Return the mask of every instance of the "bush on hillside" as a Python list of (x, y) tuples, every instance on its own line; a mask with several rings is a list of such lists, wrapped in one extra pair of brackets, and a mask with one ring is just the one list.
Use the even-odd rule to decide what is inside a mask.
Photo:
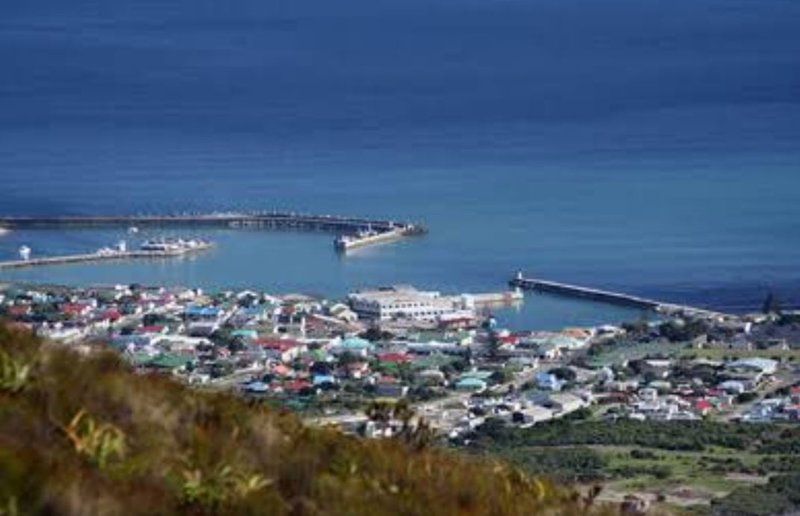
[(136, 375), (112, 352), (98, 352), (83, 358), (61, 346), (44, 344), (28, 334), (15, 333), (0, 325), (0, 349), (15, 363), (14, 371), (28, 370), (0, 392), (0, 512), (67, 514), (432, 514), (533, 514), (541, 512), (571, 514), (583, 512), (582, 501), (570, 492), (505, 464), (472, 459), (442, 450), (414, 449), (396, 440), (358, 440), (334, 430), (305, 427), (294, 415), (225, 394), (192, 390), (164, 377)]

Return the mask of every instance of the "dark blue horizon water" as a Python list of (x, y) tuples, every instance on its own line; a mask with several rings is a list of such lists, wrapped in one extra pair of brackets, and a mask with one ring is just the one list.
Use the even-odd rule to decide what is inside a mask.
[[(185, 210), (276, 209), (421, 220), (431, 228), (430, 235), (338, 258), (327, 235), (212, 232), (221, 247), (210, 255), (184, 262), (73, 266), (0, 273), (0, 278), (64, 283), (157, 282), (341, 295), (354, 288), (401, 282), (449, 291), (498, 290), (517, 269), (544, 277), (733, 311), (755, 309), (770, 289), (789, 305), (800, 305), (800, 3), (790, 0), (643, 0), (357, 1), (349, 3), (240, 1), (230, 5), (205, 1), (71, 2), (7, 0), (0, 8), (0, 214), (166, 213)], [(547, 327), (594, 323), (636, 315), (614, 308), (536, 296), (521, 313), (507, 315), (514, 324)], [(34, 233), (0, 235), (0, 257), (10, 257), (23, 242), (40, 254), (92, 250), (124, 236), (114, 232)]]

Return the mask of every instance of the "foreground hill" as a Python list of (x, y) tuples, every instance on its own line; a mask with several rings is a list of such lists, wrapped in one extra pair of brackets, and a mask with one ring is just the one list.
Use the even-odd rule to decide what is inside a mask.
[(365, 441), (345, 436), (334, 430), (306, 428), (293, 415), (250, 404), (233, 396), (192, 390), (166, 378), (136, 375), (108, 351), (82, 357), (64, 348), (43, 343), (29, 335), (11, 331), (0, 325), (0, 479), (0, 513), (111, 514), (231, 513), (302, 514), (582, 514), (586, 509), (572, 493), (500, 463), (480, 462), (441, 450), (413, 449), (398, 441)]

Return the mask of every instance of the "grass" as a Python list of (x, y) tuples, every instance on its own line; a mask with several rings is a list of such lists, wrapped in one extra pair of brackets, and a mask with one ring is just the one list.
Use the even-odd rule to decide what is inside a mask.
[(471, 458), (450, 451), (411, 446), (398, 440), (366, 441), (348, 437), (335, 430), (307, 428), (293, 415), (222, 393), (195, 391), (164, 377), (136, 375), (111, 352), (100, 352), (82, 357), (60, 346), (43, 343), (27, 334), (13, 332), (0, 325), (0, 349), (14, 365), (9, 370), (10, 388), (0, 388), (0, 513), (24, 514), (373, 514), (572, 514), (604, 511), (602, 507), (591, 507), (574, 492), (499, 461)]
[(626, 360), (634, 360), (643, 358), (649, 356), (677, 356), (683, 352), (687, 345), (686, 343), (648, 342), (620, 342), (620, 343), (606, 347), (587, 358), (588, 363), (596, 367), (617, 364)]
[(739, 349), (709, 348), (702, 349), (686, 348), (681, 353), (682, 357), (702, 358), (719, 361), (730, 358), (734, 359), (751, 358), (755, 357), (768, 358), (779, 360), (790, 360), (800, 363), (800, 349), (790, 349), (786, 350), (776, 349), (769, 349), (763, 350), (755, 349), (751, 350)]

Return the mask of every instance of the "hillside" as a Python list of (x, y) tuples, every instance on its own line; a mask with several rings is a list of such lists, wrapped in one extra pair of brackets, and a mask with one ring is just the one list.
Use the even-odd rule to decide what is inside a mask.
[(478, 461), (442, 450), (414, 449), (398, 441), (365, 441), (345, 436), (337, 431), (304, 427), (295, 416), (252, 404), (233, 396), (192, 390), (163, 377), (135, 375), (111, 352), (97, 352), (86, 357), (0, 326), (0, 479), (0, 514), (54, 513), (59, 514), (170, 514), (174, 513), (301, 514), (568, 514), (586, 511), (574, 494), (500, 463)]

